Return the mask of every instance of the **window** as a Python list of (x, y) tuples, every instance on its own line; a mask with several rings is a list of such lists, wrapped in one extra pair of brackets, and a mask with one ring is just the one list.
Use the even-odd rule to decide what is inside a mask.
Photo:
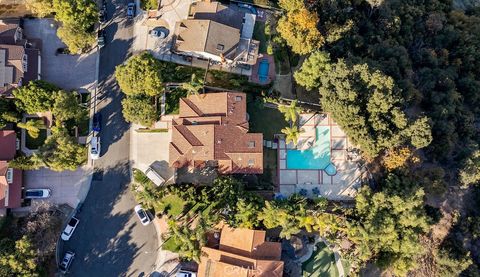
[(253, 166), (255, 165), (255, 160), (253, 159), (249, 159), (248, 162), (248, 166), (252, 167)]
[(242, 96), (236, 96), (235, 99), (237, 102), (241, 101), (242, 100)]
[(249, 141), (248, 144), (248, 148), (255, 148), (255, 141)]
[(13, 183), (13, 168), (9, 168), (8, 167), (6, 176), (7, 182), (8, 183), (10, 184)]
[(22, 63), (23, 71), (26, 72), (27, 72), (28, 66), (28, 57), (25, 53), (23, 56)]
[(222, 44), (217, 44), (217, 45), (216, 49), (220, 51), (223, 51), (224, 49), (224, 45)]

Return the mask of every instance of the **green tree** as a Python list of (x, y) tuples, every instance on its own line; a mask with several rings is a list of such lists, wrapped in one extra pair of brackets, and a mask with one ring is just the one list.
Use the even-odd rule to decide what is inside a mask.
[(128, 95), (145, 94), (151, 96), (158, 95), (163, 92), (163, 80), (161, 74), (162, 67), (160, 62), (147, 52), (144, 52), (140, 54), (132, 57), (124, 64), (116, 67), (115, 74), (118, 84), (123, 92)]
[(368, 187), (362, 188), (356, 198), (355, 213), (356, 221), (352, 222), (348, 234), (349, 238), (358, 246), (357, 255), (361, 261), (367, 261), (374, 258), (379, 266), (391, 269), (396, 276), (405, 276), (408, 271), (416, 267), (419, 255), (423, 253), (419, 240), (419, 236), (428, 230), (428, 222), (423, 205), (424, 191), (407, 177), (389, 174), (385, 180), (383, 191), (375, 193)]
[(294, 73), (294, 77), (296, 82), (307, 89), (307, 90), (311, 90), (318, 87), (320, 84), (320, 78), (322, 74), (321, 71), (327, 71), (331, 70), (331, 61), (328, 52), (318, 51), (311, 54), (303, 63), (300, 69)]
[(324, 42), (324, 38), (317, 28), (318, 18), (317, 14), (308, 11), (305, 7), (302, 0), (280, 0), (279, 4), (285, 11), (284, 15), (278, 20), (277, 30), (285, 40), (287, 44), (291, 47), (293, 52), (300, 54), (307, 54), (322, 46)]
[(7, 251), (0, 253), (0, 272), (8, 272), (12, 276), (30, 277), (39, 276), (37, 269), (37, 265), (35, 252), (28, 238), (25, 236), (20, 239), (16, 241), (13, 251)]
[(55, 171), (71, 170), (75, 170), (86, 162), (87, 158), (86, 148), (75, 141), (75, 138), (71, 137), (65, 129), (56, 127), (52, 129), (52, 135), (47, 138), (44, 145), (40, 147), (39, 152), (46, 166)]
[(204, 86), (204, 82), (203, 79), (196, 77), (196, 75), (194, 74), (192, 74), (190, 82), (188, 82), (182, 83), (181, 88), (187, 92), (187, 96), (193, 95), (198, 96), (199, 96), (200, 91), (203, 90)]
[(42, 158), (42, 157), (35, 153), (33, 155), (26, 157), (28, 156), (19, 156), (12, 160), (8, 163), (9, 167), (14, 168), (25, 170), (34, 170), (38, 169), (44, 165)]
[(26, 0), (25, 2), (27, 9), (31, 11), (32, 13), (38, 17), (45, 17), (54, 13), (53, 1), (51, 0)]
[(286, 127), (281, 130), (282, 133), (285, 134), (286, 138), (286, 142), (287, 144), (291, 142), (295, 145), (297, 145), (299, 137), (301, 133), (301, 129), (300, 131), (297, 126), (292, 126), (294, 127)]
[(294, 213), (287, 210), (281, 204), (267, 201), (263, 209), (258, 216), (258, 219), (262, 221), (264, 226), (269, 229), (274, 228), (281, 227), (280, 237), (288, 239), (293, 235), (298, 233), (301, 231), (300, 227), (298, 223), (295, 219)]
[(286, 121), (291, 123), (291, 125), (295, 124), (297, 122), (298, 116), (302, 109), (301, 108), (297, 106), (297, 100), (295, 100), (291, 102), (290, 105), (279, 105), (278, 108), (281, 113), (283, 113)]
[(24, 111), (30, 114), (41, 112), (50, 111), (53, 106), (54, 102), (54, 92), (60, 89), (52, 84), (39, 80), (30, 82), (26, 85), (18, 88), (13, 91), (13, 94), (17, 100), (16, 104), (19, 109)]
[(459, 173), (459, 177), (461, 185), (464, 187), (477, 183), (480, 181), (480, 151), (478, 150), (477, 150), (471, 154), (471, 156), (466, 159)]
[(93, 25), (97, 22), (98, 18), (98, 8), (96, 2), (92, 0), (53, 0), (53, 6), (55, 13), (55, 19), (60, 22), (61, 22), (63, 26), (69, 26), (73, 28), (77, 29), (77, 32), (84, 32), (90, 29), (93, 31)]
[(239, 199), (236, 206), (235, 219), (238, 224), (238, 227), (242, 228), (253, 229), (257, 228), (259, 225), (258, 212), (259, 214), (261, 205), (256, 201), (252, 199)]
[(431, 127), (429, 123), (429, 119), (426, 117), (422, 117), (413, 122), (411, 126), (410, 126), (406, 129), (407, 135), (405, 136), (409, 137), (412, 145), (417, 148), (422, 148), (427, 146), (431, 143), (433, 138), (432, 139)]
[(96, 35), (92, 32), (84, 31), (78, 28), (77, 26), (73, 25), (64, 24), (58, 28), (57, 33), (58, 37), (64, 42), (71, 54), (78, 54), (86, 52), (90, 50), (93, 46), (96, 40)]
[(17, 127), (21, 128), (26, 130), (29, 136), (30, 136), (33, 138), (38, 138), (40, 131), (40, 129), (44, 129), (46, 128), (44, 123), (42, 119), (38, 119), (40, 120), (27, 120), (25, 123), (21, 122), (17, 123)]
[(74, 92), (66, 92), (62, 90), (54, 93), (54, 104), (52, 110), (53, 115), (54, 115), (56, 120), (62, 122), (66, 121), (70, 119), (75, 119), (77, 122), (87, 117), (87, 110), (81, 106), (80, 106), (78, 93)]
[(20, 116), (16, 109), (16, 108), (13, 102), (9, 99), (2, 97), (0, 97), (0, 129), (5, 127), (8, 122), (12, 122), (15, 123), (19, 121)]
[(342, 59), (336, 63), (332, 65), (332, 70), (322, 71), (320, 93), (322, 106), (326, 112), (330, 112), (336, 121), (349, 136), (355, 144), (359, 146), (369, 157), (375, 157), (380, 151), (396, 147), (407, 141), (411, 141), (419, 146), (424, 146), (428, 141), (429, 128), (424, 118), (411, 125), (414, 130), (423, 129), (419, 135), (410, 133), (408, 118), (401, 109), (401, 99), (399, 95), (399, 90), (392, 79), (378, 71), (372, 71), (367, 64), (348, 66)]
[(158, 117), (154, 106), (152, 102), (150, 97), (146, 96), (126, 96), (122, 101), (122, 107), (123, 115), (126, 121), (139, 124), (143, 126), (149, 127), (154, 124)]

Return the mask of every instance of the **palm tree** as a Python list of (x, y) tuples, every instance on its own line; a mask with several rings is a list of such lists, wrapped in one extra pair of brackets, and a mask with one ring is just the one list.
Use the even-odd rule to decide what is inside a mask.
[(294, 127), (286, 127), (280, 131), (286, 135), (286, 142), (287, 144), (291, 142), (295, 145), (297, 145), (298, 141), (298, 139), (302, 131), (300, 130), (299, 130), (297, 126), (292, 126)]
[(187, 92), (187, 96), (196, 95), (197, 97), (202, 89), (203, 91), (204, 85), (204, 80), (197, 78), (195, 74), (193, 74), (192, 73), (190, 82), (188, 82), (182, 83), (181, 88), (185, 90)]
[(290, 105), (283, 105), (279, 106), (279, 110), (284, 114), (285, 120), (290, 122), (291, 126), (297, 121), (298, 115), (301, 111), (301, 107), (297, 107), (297, 100), (295, 100), (291, 102)]
[(38, 138), (40, 131), (40, 129), (44, 129), (46, 128), (44, 124), (43, 120), (39, 119), (40, 120), (29, 120), (24, 123), (23, 122), (19, 122), (17, 125), (18, 127), (26, 130), (29, 136), (35, 139), (36, 138)]

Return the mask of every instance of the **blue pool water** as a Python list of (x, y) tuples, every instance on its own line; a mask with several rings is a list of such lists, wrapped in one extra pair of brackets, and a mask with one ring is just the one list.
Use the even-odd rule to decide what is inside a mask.
[(259, 80), (263, 82), (265, 82), (268, 80), (269, 64), (268, 60), (262, 60), (259, 64), (258, 72)]
[(316, 142), (310, 149), (306, 150), (287, 150), (287, 155), (286, 159), (287, 165), (287, 169), (303, 169), (326, 170), (326, 173), (333, 176), (336, 172), (335, 166), (331, 162), (330, 128), (329, 126), (317, 126), (316, 129)]

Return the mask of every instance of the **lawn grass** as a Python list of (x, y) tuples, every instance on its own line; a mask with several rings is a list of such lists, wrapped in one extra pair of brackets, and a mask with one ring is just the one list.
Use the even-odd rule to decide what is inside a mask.
[(284, 116), (278, 109), (269, 108), (265, 107), (262, 108), (253, 101), (248, 103), (247, 110), (250, 117), (250, 132), (258, 132), (263, 133), (264, 140), (273, 140), (274, 134), (280, 134), (282, 129), (288, 126), (288, 123), (285, 121)]
[(172, 237), (169, 237), (169, 238), (165, 240), (163, 244), (161, 246), (162, 249), (165, 250), (173, 252), (178, 252), (178, 251), (180, 248), (180, 243), (182, 242), (179, 242)]
[(256, 21), (254, 26), (253, 39), (258, 40), (260, 43), (259, 48), (259, 52), (264, 54), (267, 53), (267, 37), (265, 33), (265, 22), (260, 21)]
[(184, 211), (186, 203), (183, 199), (176, 195), (167, 195), (160, 200), (160, 202), (167, 214), (173, 218), (174, 218), (180, 215)]
[(338, 277), (339, 275), (338, 271), (336, 267), (334, 255), (332, 251), (322, 242), (321, 242), (316, 245), (318, 249), (313, 253), (312, 257), (302, 264), (303, 277), (319, 277)]

